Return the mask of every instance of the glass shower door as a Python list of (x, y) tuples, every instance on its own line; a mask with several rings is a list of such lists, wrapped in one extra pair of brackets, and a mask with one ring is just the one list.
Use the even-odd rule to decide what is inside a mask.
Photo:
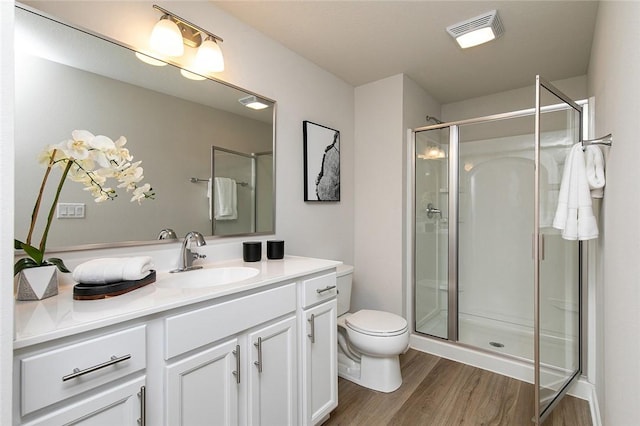
[(415, 210), (414, 254), (415, 288), (414, 298), (415, 312), (415, 331), (446, 339), (450, 338), (449, 334), (448, 255), (448, 206), (449, 200), (448, 175), (449, 128), (439, 129), (422, 131), (415, 134), (414, 168), (415, 198), (414, 202)]
[(562, 397), (571, 383), (581, 372), (580, 343), (580, 305), (581, 301), (579, 267), (579, 243), (575, 240), (564, 239), (560, 231), (553, 227), (559, 199), (564, 198), (560, 190), (563, 171), (573, 163), (565, 161), (572, 147), (581, 140), (581, 108), (551, 85), (538, 77), (536, 84), (536, 201), (535, 234), (539, 236), (534, 242), (536, 266), (534, 274), (535, 288), (535, 337), (534, 341), (535, 363), (535, 423), (540, 424)]

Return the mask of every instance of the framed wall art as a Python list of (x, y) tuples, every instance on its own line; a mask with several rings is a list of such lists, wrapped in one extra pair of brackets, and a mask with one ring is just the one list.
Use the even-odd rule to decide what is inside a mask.
[(303, 121), (304, 149), (304, 201), (340, 201), (340, 131), (308, 121)]

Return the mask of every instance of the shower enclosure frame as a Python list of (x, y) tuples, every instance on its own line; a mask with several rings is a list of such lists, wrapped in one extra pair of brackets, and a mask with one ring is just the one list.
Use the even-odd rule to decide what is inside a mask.
[[(514, 357), (507, 354), (499, 354), (458, 341), (458, 243), (459, 231), (458, 227), (459, 207), (459, 130), (461, 126), (485, 123), (534, 115), (534, 160), (536, 165), (534, 173), (534, 225), (532, 239), (532, 253), (534, 260), (534, 388), (535, 405), (533, 422), (540, 425), (566, 393), (571, 384), (579, 377), (583, 369), (583, 319), (584, 304), (582, 287), (585, 280), (585, 270), (586, 247), (582, 242), (578, 242), (578, 322), (578, 367), (556, 395), (552, 403), (541, 409), (540, 404), (540, 390), (541, 386), (540, 369), (540, 265), (544, 248), (544, 237), (540, 232), (540, 166), (540, 120), (540, 116), (544, 113), (573, 109), (579, 114), (579, 141), (583, 140), (583, 108), (540, 76), (536, 76), (535, 103), (537, 107), (474, 118), (430, 125), (413, 129), (410, 133), (412, 145), (410, 151), (412, 155), (410, 163), (411, 194), (409, 198), (411, 211), (411, 262), (413, 331), (431, 339), (442, 340), (455, 345), (508, 358)], [(448, 288), (447, 339), (416, 331), (416, 277), (415, 273), (416, 257), (416, 163), (416, 133), (449, 128), (448, 155), (448, 208), (450, 220), (448, 220), (448, 273), (447, 282)], [(546, 89), (564, 103), (545, 106), (541, 106), (541, 89)]]

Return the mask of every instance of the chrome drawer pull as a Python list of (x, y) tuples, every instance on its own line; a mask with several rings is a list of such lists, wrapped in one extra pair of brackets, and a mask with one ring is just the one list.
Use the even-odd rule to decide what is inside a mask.
[(235, 357), (236, 363), (236, 370), (231, 373), (236, 377), (236, 379), (237, 384), (240, 384), (241, 380), (240, 371), (241, 366), (240, 353), (240, 345), (236, 345), (236, 349), (232, 351), (232, 353)]
[(110, 360), (100, 364), (81, 370), (77, 368), (74, 368), (73, 373), (62, 377), (62, 381), (67, 381), (81, 376), (101, 369), (130, 359), (132, 354), (128, 354), (120, 357), (112, 356)]
[(321, 294), (327, 291), (329, 291), (336, 288), (336, 285), (332, 285), (334, 286), (328, 286), (323, 289), (318, 289), (315, 291), (319, 294)]
[(141, 426), (146, 426), (146, 386), (141, 386), (140, 391), (138, 395), (140, 398), (140, 417), (138, 420), (138, 424)]
[(310, 319), (306, 320), (310, 323), (311, 330), (311, 334), (306, 335), (311, 339), (311, 343), (314, 344), (315, 342), (315, 314), (311, 314), (311, 315)]
[(257, 348), (258, 352), (258, 361), (255, 361), (254, 364), (258, 369), (258, 373), (262, 373), (263, 369), (262, 356), (262, 338), (258, 337), (257, 343), (254, 343), (254, 346)]

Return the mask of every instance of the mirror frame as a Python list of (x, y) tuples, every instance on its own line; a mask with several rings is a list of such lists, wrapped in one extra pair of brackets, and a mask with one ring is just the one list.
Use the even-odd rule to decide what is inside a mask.
[[(226, 238), (263, 236), (276, 234), (276, 168), (277, 134), (276, 127), (278, 102), (268, 97), (220, 79), (207, 75), (201, 75), (214, 83), (218, 83), (230, 88), (244, 92), (248, 95), (253, 95), (272, 103), (272, 151), (273, 155), (272, 172), (272, 227), (271, 231), (243, 233), (224, 235), (204, 235), (206, 241)], [(99, 39), (103, 41), (131, 51), (132, 55), (139, 52), (149, 57), (149, 52), (143, 52), (125, 43), (81, 26), (69, 22), (61, 18), (22, 3), (16, 2), (14, 7), (74, 30)], [(156, 240), (133, 240), (113, 242), (80, 244), (67, 246), (55, 246), (47, 249), (47, 253), (80, 251), (101, 249), (122, 248), (152, 245), (165, 245), (169, 243), (182, 242), (179, 235), (177, 240), (172, 239)], [(184, 68), (175, 60), (154, 58), (167, 64), (179, 70), (185, 69), (186, 71), (194, 72)], [(14, 250), (19, 256), (25, 252), (22, 250)]]

